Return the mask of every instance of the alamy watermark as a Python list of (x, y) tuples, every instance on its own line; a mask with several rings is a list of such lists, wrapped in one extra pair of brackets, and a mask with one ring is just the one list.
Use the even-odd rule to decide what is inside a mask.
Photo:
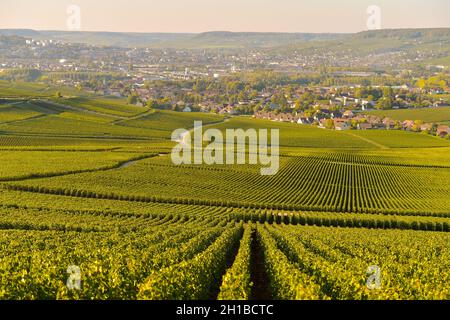
[(367, 26), (368, 30), (377, 30), (381, 29), (381, 10), (380, 6), (374, 5), (372, 5), (367, 8), (367, 13), (369, 16), (367, 20)]
[(69, 290), (81, 290), (81, 270), (79, 266), (72, 265), (67, 268), (67, 273), (69, 276), (67, 280), (66, 285)]
[(368, 289), (371, 290), (380, 289), (381, 287), (381, 268), (375, 265), (371, 265), (373, 266), (369, 266), (366, 272), (368, 276), (366, 284)]
[(71, 31), (77, 31), (81, 30), (81, 10), (80, 6), (76, 5), (69, 5), (67, 8), (67, 12), (68, 16), (66, 22), (67, 29)]
[[(261, 175), (275, 175), (279, 169), (279, 129), (270, 129), (270, 145), (269, 142), (269, 131), (266, 129), (225, 129), (225, 139), (221, 130), (212, 128), (204, 131), (203, 126), (201, 121), (194, 121), (193, 138), (191, 132), (185, 129), (177, 129), (172, 134), (172, 141), (179, 143), (173, 148), (171, 156), (172, 162), (176, 165), (189, 164), (204, 164), (208, 165), (219, 164), (225, 164), (229, 165), (238, 164), (246, 164), (261, 165)], [(204, 142), (209, 144), (204, 148)]]

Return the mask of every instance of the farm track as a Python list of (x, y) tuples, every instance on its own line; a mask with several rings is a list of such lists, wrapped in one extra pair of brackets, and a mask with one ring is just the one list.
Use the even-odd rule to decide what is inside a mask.
[(37, 102), (41, 102), (58, 107), (74, 111), (80, 112), (84, 112), (100, 116), (109, 118), (122, 119), (129, 119), (126, 117), (111, 114), (103, 113), (97, 111), (89, 110), (68, 105), (62, 104), (57, 103), (49, 100), (44, 100), (38, 99)]
[(378, 143), (370, 139), (360, 136), (354, 134), (349, 132), (346, 132), (344, 131), (345, 134), (358, 138), (366, 142), (378, 147), (378, 148), (383, 149), (388, 149), (390, 148), (386, 146)]
[(49, 115), (45, 114), (40, 114), (42, 115), (38, 115), (23, 119), (9, 121), (0, 123), (0, 125), (6, 125), (20, 123), (26, 122), (32, 120), (34, 120), (47, 117)]
[(126, 123), (127, 121), (136, 120), (142, 118), (146, 116), (154, 113), (154, 111), (152, 110), (146, 110), (146, 111), (134, 116), (128, 117), (124, 117), (124, 118), (113, 121), (112, 124), (119, 125), (123, 124), (121, 123)]
[(124, 168), (139, 161), (151, 158), (158, 157), (160, 154), (152, 154), (150, 155), (146, 155), (138, 157), (134, 159), (119, 162), (115, 165), (98, 168), (92, 169), (76, 170), (68, 172), (55, 173), (37, 174), (33, 174), (21, 177), (13, 178), (3, 178), (5, 179), (0, 178), (0, 182), (14, 182), (38, 179), (43, 179), (48, 178), (65, 176), (84, 173), (97, 172), (101, 172), (118, 169)]
[(254, 230), (252, 234), (251, 257), (250, 262), (251, 260), (251, 280), (253, 284), (252, 289), (250, 300), (272, 300), (272, 296), (270, 290), (268, 286), (269, 283), (264, 262), (264, 253), (260, 244), (257, 239), (256, 234), (257, 230)]
[(31, 134), (27, 132), (15, 132), (13, 133), (2, 133), (3, 135), (12, 136), (25, 137), (25, 136), (29, 137), (56, 138), (84, 139), (89, 139), (112, 140), (120, 140), (131, 141), (136, 142), (136, 141), (140, 142), (151, 141), (170, 141), (169, 138), (156, 137), (128, 136), (114, 136), (106, 135), (108, 136), (90, 135), (82, 135), (60, 134), (55, 134), (49, 135), (48, 133), (38, 134)]

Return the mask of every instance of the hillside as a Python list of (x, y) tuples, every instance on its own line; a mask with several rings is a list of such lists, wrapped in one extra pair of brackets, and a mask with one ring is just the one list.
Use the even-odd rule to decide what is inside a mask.
[[(152, 110), (128, 105), (123, 100), (92, 97), (51, 98), (44, 87), (10, 86), (0, 81), (0, 90), (6, 91), (0, 102), (0, 222), (0, 300), (133, 300), (137, 299), (168, 300), (260, 299), (295, 300), (449, 299), (450, 269), (450, 184), (450, 141), (426, 135), (394, 130), (339, 132), (294, 124), (268, 121), (239, 116), (226, 121), (219, 115)], [(221, 132), (234, 128), (280, 129), (280, 157), (275, 157), (271, 148), (271, 164), (277, 162), (279, 169), (274, 176), (262, 176), (259, 170), (268, 164), (174, 164), (171, 154), (174, 143), (169, 140), (173, 129), (192, 127), (194, 120), (200, 120)], [(366, 285), (368, 266), (382, 266), (383, 286), (375, 291)], [(83, 270), (78, 291), (67, 287), (68, 270)]]
[(247, 47), (251, 48), (264, 47), (289, 47), (301, 45), (307, 43), (319, 43), (323, 45), (329, 44), (331, 48), (343, 43), (351, 48), (397, 49), (406, 46), (419, 45), (423, 46), (448, 45), (450, 40), (450, 28), (442, 28), (440, 29), (401, 29), (366, 31), (354, 34), (314, 33), (271, 33), (237, 32), (216, 31), (197, 34), (181, 33), (126, 33), (104, 32), (80, 32), (58, 31), (39, 31), (23, 29), (6, 29), (0, 30), (0, 35), (15, 36), (37, 39), (51, 39), (74, 43), (84, 43), (94, 45), (133, 47), (161, 47), (184, 48), (208, 48), (212, 47), (225, 48), (238, 48)]
[(174, 41), (182, 41), (191, 37), (191, 34), (173, 33), (127, 33), (105, 32), (50, 31), (40, 31), (25, 29), (4, 29), (0, 31), (0, 35), (9, 36), (18, 36), (26, 38), (32, 38), (38, 40), (57, 40), (70, 43), (82, 43), (92, 45), (108, 46), (131, 47), (140, 47), (151, 46), (161, 42)]
[(442, 107), (438, 108), (426, 108), (414, 109), (392, 110), (376, 110), (365, 113), (376, 115), (382, 117), (388, 117), (392, 119), (400, 121), (409, 120), (421, 120), (425, 122), (430, 122), (441, 123), (450, 121), (450, 107)]

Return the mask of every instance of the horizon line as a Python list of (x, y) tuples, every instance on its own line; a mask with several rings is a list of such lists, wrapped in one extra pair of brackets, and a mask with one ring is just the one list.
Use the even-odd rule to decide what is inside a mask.
[(261, 34), (265, 33), (276, 34), (338, 34), (347, 35), (373, 31), (404, 30), (423, 30), (450, 29), (450, 27), (415, 27), (413, 28), (407, 27), (403, 28), (385, 28), (370, 30), (364, 30), (353, 32), (308, 32), (294, 31), (296, 32), (288, 31), (285, 32), (281, 31), (236, 31), (218, 30), (214, 30), (198, 32), (185, 32), (153, 31), (121, 31), (79, 30), (46, 29), (22, 28), (0, 28), (0, 30), (23, 30), (47, 32), (57, 32), (90, 33), (105, 33), (128, 34), (175, 34), (196, 35), (208, 33), (240, 33)]

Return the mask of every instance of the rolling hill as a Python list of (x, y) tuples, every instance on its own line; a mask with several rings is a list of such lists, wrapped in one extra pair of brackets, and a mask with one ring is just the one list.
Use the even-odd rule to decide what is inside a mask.
[(60, 31), (40, 31), (25, 29), (0, 29), (0, 35), (7, 36), (17, 36), (41, 40), (50, 39), (63, 41), (71, 43), (83, 43), (95, 45), (130, 47), (207, 48), (213, 47), (226, 48), (262, 48), (293, 47), (308, 43), (330, 44), (331, 47), (341, 44), (345, 44), (352, 48), (385, 49), (408, 47), (413, 45), (430, 46), (449, 46), (450, 28), (439, 28), (435, 29), (399, 29), (366, 31), (354, 34), (322, 33), (272, 33), (238, 32), (216, 31), (197, 34), (187, 33), (128, 33), (106, 32), (82, 32)]

